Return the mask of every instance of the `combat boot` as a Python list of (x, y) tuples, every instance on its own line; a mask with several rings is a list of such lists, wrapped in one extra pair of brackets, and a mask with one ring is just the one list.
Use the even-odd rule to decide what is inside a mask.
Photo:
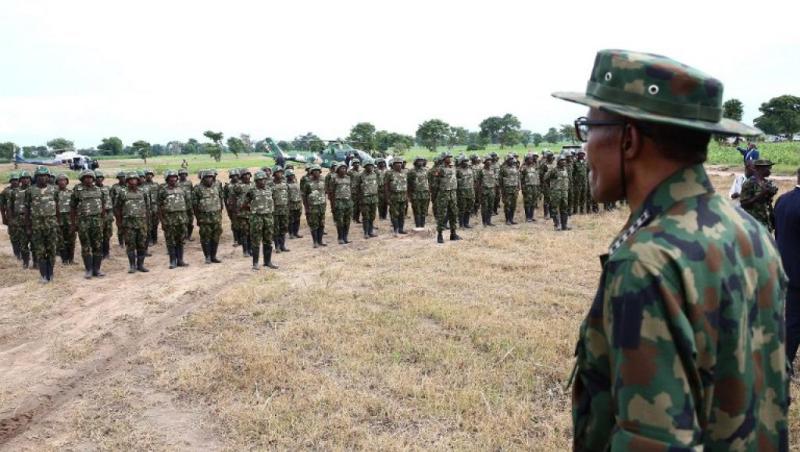
[(167, 250), (168, 250), (169, 260), (169, 269), (175, 269), (177, 266), (177, 260), (176, 253), (174, 247), (168, 247)]
[(391, 221), (393, 229), (393, 237), (397, 237), (398, 235), (398, 220), (394, 219), (391, 220)]
[(136, 266), (137, 271), (145, 273), (150, 271), (148, 269), (144, 267), (145, 256), (147, 255), (141, 252), (138, 252), (137, 255), (137, 268)]
[(101, 266), (103, 259), (102, 255), (95, 255), (93, 258), (93, 276), (96, 277), (104, 277), (105, 273), (101, 272)]
[[(260, 248), (256, 247), (252, 250), (252, 270), (254, 271), (258, 271), (259, 269), (259, 249)], [(265, 251), (265, 255), (266, 257), (266, 253)]]
[(439, 230), (438, 232), (437, 230), (437, 243), (442, 244), (444, 243), (443, 235), (443, 231)]
[(28, 255), (24, 253), (20, 253), (22, 257), (23, 267), (23, 269), (28, 269), (30, 264), (29, 257)]
[(341, 228), (338, 224), (336, 227), (337, 231), (337, 234), (338, 244), (344, 244), (342, 226)]
[(451, 241), (454, 241), (461, 240), (461, 237), (457, 234), (456, 229), (451, 229), (450, 238)]
[(566, 213), (562, 213), (561, 216), (561, 230), (565, 231), (570, 230), (572, 229), (568, 225), (568, 219), (569, 215)]
[(288, 252), (291, 250), (287, 248), (286, 247), (286, 237), (285, 235), (281, 235), (280, 239), (280, 248), (282, 252)]
[(210, 248), (211, 262), (214, 263), (221, 263), (221, 261), (217, 257), (219, 242), (215, 241), (211, 241), (210, 244)]
[(404, 231), (405, 216), (401, 216), (398, 220), (398, 234), (404, 235), (408, 234)]
[(241, 236), (240, 241), (242, 247), (242, 251), (243, 257), (250, 257), (250, 246), (249, 239)]
[(464, 228), (469, 229), (470, 229), (473, 227), (469, 225), (470, 215), (469, 213), (465, 213), (464, 216)]
[(325, 235), (324, 228), (325, 227), (320, 227), (318, 230), (317, 235), (318, 233), (318, 240), (319, 246), (325, 247), (328, 245), (327, 244), (323, 242), (323, 236)]
[(211, 263), (210, 250), (210, 246), (208, 242), (201, 242), (201, 246), (206, 264), (210, 264)]
[(368, 236), (371, 237), (377, 237), (377, 234), (374, 233), (374, 228), (375, 230), (374, 224), (374, 220), (370, 220), (369, 222), (368, 231)]
[[(127, 273), (132, 274), (136, 272), (136, 256), (135, 252), (128, 252), (127, 255), (129, 263), (129, 268)], [(205, 244), (204, 247), (205, 248)]]
[(189, 224), (188, 227), (187, 233), (186, 240), (191, 241), (189, 242), (194, 241), (193, 236), (192, 238), (194, 226), (191, 224)]
[(348, 244), (352, 242), (348, 239), (349, 234), (349, 228), (343, 228), (342, 236), (344, 244)]
[(303, 238), (303, 236), (299, 234), (300, 222), (298, 219), (295, 223), (294, 234), (295, 238)]
[(280, 246), (280, 242), (278, 238), (275, 238), (273, 241), (273, 246), (275, 250), (276, 253), (280, 253), (281, 251)]
[(55, 260), (56, 259), (52, 258), (47, 261), (47, 275), (46, 275), (48, 282), (53, 281)]
[(92, 275), (93, 267), (93, 258), (90, 254), (90, 256), (87, 256), (83, 257), (83, 258), (85, 269), (84, 279), (91, 279)]
[(370, 221), (366, 220), (362, 223), (362, 227), (364, 239), (369, 239), (370, 237), (368, 233), (369, 227), (369, 222)]
[(536, 222), (537, 220), (535, 218), (535, 207), (531, 207), (531, 212), (530, 219), (531, 217), (531, 222)]
[(518, 223), (514, 221), (515, 210), (509, 210), (509, 221), (511, 225), (515, 225), (518, 224)]
[(311, 230), (311, 235), (313, 242), (313, 248), (318, 248), (317, 230)]
[(267, 267), (273, 269), (278, 269), (278, 266), (271, 263), (272, 250), (268, 243), (263, 245), (264, 263), (264, 267)]
[(105, 260), (106, 259), (110, 256), (110, 244), (109, 240), (103, 240), (102, 245), (102, 256)]
[(552, 214), (551, 216), (553, 221), (555, 231), (560, 231), (561, 229), (558, 216), (556, 214)]
[(176, 247), (176, 251), (177, 265), (179, 267), (187, 267), (190, 265), (184, 262), (184, 245), (180, 245)]
[(47, 265), (46, 261), (43, 259), (39, 261), (38, 266), (38, 267), (40, 274), (40, 281), (38, 281), (42, 284), (46, 284), (48, 282), (47, 275), (47, 269), (46, 265)]

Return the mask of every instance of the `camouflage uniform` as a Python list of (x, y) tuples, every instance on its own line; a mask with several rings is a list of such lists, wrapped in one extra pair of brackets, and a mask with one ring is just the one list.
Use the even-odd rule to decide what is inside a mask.
[[(56, 253), (58, 246), (59, 235), (58, 226), (58, 210), (56, 193), (57, 189), (52, 184), (41, 187), (37, 184), (30, 187), (25, 193), (25, 209), (29, 216), (29, 223), (31, 227), (31, 240), (34, 252), (37, 257), (40, 274), (43, 282), (52, 281)], [(36, 172), (37, 177), (49, 175), (49, 171), (41, 166)]]
[[(415, 227), (420, 228), (425, 227), (426, 219), (429, 207), (430, 199), (430, 190), (428, 178), (428, 172), (424, 165), (425, 160), (421, 158), (417, 158), (414, 162), (416, 167), (407, 173), (407, 188), (410, 195), (412, 206), (412, 210), (415, 221)], [(422, 160), (423, 166), (417, 166), (416, 162)]]
[[(184, 192), (186, 195), (186, 204), (187, 208), (185, 213), (186, 217), (186, 240), (193, 241), (192, 235), (194, 227), (193, 224), (193, 215), (191, 199), (191, 195), (193, 191), (193, 183), (188, 178), (185, 180), (180, 180), (176, 183)], [(179, 178), (182, 177), (188, 176), (188, 172), (185, 168), (178, 171)]]
[[(10, 198), (9, 212), (11, 213), (10, 224), (10, 228), (12, 235), (12, 240), (16, 245), (20, 258), (23, 262), (23, 268), (29, 268), (31, 255), (31, 235), (26, 220), (25, 199), (27, 190), (30, 188), (30, 176), (27, 171), (20, 172), (20, 184), (13, 193), (13, 197)], [(34, 253), (34, 261), (36, 259)]]
[(7, 231), (9, 235), (9, 240), (12, 246), (12, 250), (18, 261), (21, 257), (17, 244), (12, 220), (13, 216), (11, 209), (17, 188), (19, 179), (17, 173), (12, 173), (9, 179), (10, 185), (4, 188), (0, 194), (0, 212), (2, 215), (3, 224), (7, 225)]
[(482, 219), (483, 226), (494, 226), (491, 222), (492, 212), (497, 183), (494, 171), (491, 167), (491, 161), (488, 159), (484, 161), (484, 167), (477, 175), (477, 185), (478, 189), (477, 194), (480, 200)]
[(364, 233), (364, 238), (377, 237), (374, 233), (374, 224), (378, 202), (379, 191), (378, 174), (375, 170), (368, 172), (366, 167), (375, 166), (371, 163), (367, 163), (359, 179), (359, 183), (358, 190), (360, 194), (362, 219), (362, 226)]
[(384, 190), (387, 194), (389, 201), (389, 212), (394, 235), (401, 234), (405, 234), (404, 228), (405, 212), (407, 204), (407, 199), (408, 181), (407, 177), (402, 171), (395, 163), (403, 164), (402, 158), (395, 158), (393, 162), (393, 168), (384, 175), (385, 183)]
[[(125, 182), (126, 174), (123, 172), (117, 172), (118, 183), (111, 186), (109, 191), (110, 199), (112, 207), (116, 205), (116, 199), (119, 193), (126, 190), (127, 186)], [(117, 236), (119, 245), (122, 246), (124, 245), (123, 233), (124, 231), (121, 224), (117, 224)]]
[(102, 253), (104, 259), (108, 258), (110, 253), (110, 240), (113, 235), (113, 225), (114, 221), (113, 210), (113, 204), (111, 192), (111, 187), (102, 184), (101, 178), (104, 179), (103, 173), (96, 169), (95, 174), (96, 185), (104, 192), (106, 202), (103, 207), (104, 212), (103, 223), (103, 232)]
[(519, 171), (514, 163), (514, 158), (509, 156), (499, 172), (498, 183), (501, 187), (503, 198), (503, 202), (506, 224), (516, 224), (514, 221), (514, 216), (516, 209), (516, 203), (520, 187), (520, 180)]
[[(114, 210), (118, 221), (124, 230), (123, 234), (129, 263), (129, 273), (133, 273), (138, 270), (142, 272), (148, 271), (144, 266), (144, 261), (146, 256), (149, 237), (149, 196), (138, 186), (134, 189), (127, 188), (123, 191), (119, 191), (115, 196)], [(131, 173), (126, 176), (126, 180), (139, 179), (135, 173)]]
[(458, 213), (458, 181), (455, 168), (450, 164), (449, 166), (445, 160), (451, 156), (447, 155), (435, 174), (437, 185), (436, 209), (438, 213), (437, 222), (437, 241), (443, 242), (442, 233), (448, 223), (451, 231), (451, 240), (458, 240), (461, 238), (457, 235)]
[(471, 166), (474, 180), (475, 180), (475, 189), (474, 203), (472, 211), (473, 215), (477, 216), (480, 211), (480, 200), (478, 182), (478, 174), (482, 171), (483, 167), (482, 161), (478, 156), (473, 155), (471, 159)]
[(548, 149), (544, 153), (544, 159), (538, 164), (538, 169), (540, 181), (540, 187), (543, 203), (543, 210), (547, 215), (550, 211), (550, 189), (549, 182), (546, 177), (549, 172), (556, 165), (553, 159), (553, 155)]
[[(159, 219), (157, 207), (158, 205), (158, 193), (160, 188), (159, 185), (151, 180), (146, 180), (143, 191), (149, 196), (149, 206), (151, 206), (151, 210), (149, 212), (149, 244), (156, 244), (158, 239), (158, 231)], [(153, 171), (149, 169), (145, 169), (145, 176), (154, 175)]]
[(537, 166), (532, 157), (530, 158), (526, 157), (525, 161), (520, 170), (520, 175), (523, 197), (524, 208), (527, 222), (535, 222), (535, 210), (538, 206), (538, 201), (540, 193), (540, 178)]
[(433, 158), (433, 166), (427, 171), (428, 182), (431, 198), (431, 208), (434, 218), (435, 219), (439, 217), (437, 209), (436, 199), (438, 194), (438, 179), (436, 179), (435, 175), (441, 165), (441, 155)]
[[(603, 270), (595, 299), (580, 329), (573, 394), (574, 450), (788, 450), (787, 405), (788, 391), (783, 322), (786, 279), (778, 252), (764, 227), (715, 192), (701, 163), (683, 167), (655, 184), (601, 259)], [(630, 118), (724, 135), (756, 135), (760, 131), (733, 120), (722, 120), (722, 83), (695, 69), (662, 56), (617, 50), (598, 51), (586, 93), (558, 93), (554, 96)], [(599, 149), (620, 152), (616, 143), (597, 143)], [(656, 152), (651, 148), (640, 147), (643, 153)]]
[[(742, 185), (740, 197), (742, 201), (741, 208), (762, 224), (770, 232), (774, 232), (773, 198), (779, 189), (768, 179), (759, 177), (755, 175), (747, 179)], [(755, 197), (755, 201), (748, 203), (747, 200)]]
[[(349, 243), (348, 238), (351, 216), (353, 216), (352, 182), (346, 172), (341, 171), (337, 171), (337, 175), (333, 179), (332, 183), (331, 204), (334, 205), (334, 220), (336, 224), (338, 243), (343, 244)], [(341, 164), (338, 168), (346, 168), (345, 164)]]
[[(569, 212), (568, 199), (570, 182), (568, 170), (566, 166), (557, 166), (546, 174), (545, 179), (548, 185), (550, 193), (550, 215), (553, 220), (555, 230), (568, 230), (568, 220)], [(565, 161), (565, 157), (561, 156), (559, 162)]]
[[(58, 223), (59, 221), (59, 254), (64, 264), (70, 264), (74, 261), (74, 256), (76, 236), (76, 231), (72, 226), (70, 220), (70, 216), (72, 189), (66, 186), (63, 190), (59, 189), (56, 192), (57, 203), (59, 212)], [(56, 180), (67, 177), (63, 174), (59, 174)]]
[(384, 220), (387, 218), (388, 212), (388, 200), (386, 192), (381, 188), (385, 186), (385, 182), (384, 180), (387, 170), (385, 166), (385, 161), (382, 157), (376, 160), (376, 166), (377, 186), (381, 187), (378, 191), (378, 213), (379, 219)]
[[(222, 218), (223, 198), (222, 191), (218, 185), (213, 183), (209, 186), (202, 182), (195, 186), (192, 197), (192, 202), (193, 208), (199, 229), (202, 250), (203, 250), (206, 263), (219, 263), (217, 256), (219, 241), (222, 231)], [(210, 178), (215, 174), (215, 171), (204, 171), (203, 176)]]
[(271, 263), (273, 233), (274, 196), (271, 187), (266, 183), (267, 175), (264, 171), (258, 171), (254, 177), (257, 182), (263, 180), (265, 181), (263, 188), (258, 187), (258, 183), (253, 183), (252, 188), (245, 193), (245, 198), (243, 203), (249, 213), (249, 236), (251, 241), (252, 251), (253, 269), (258, 271), (259, 259), (259, 245), (262, 245), (264, 258), (264, 267), (278, 268)]
[(251, 256), (251, 248), (250, 244), (251, 240), (249, 233), (250, 230), (249, 225), (250, 215), (248, 211), (242, 209), (246, 195), (254, 186), (254, 182), (245, 182), (245, 175), (250, 174), (248, 170), (241, 171), (242, 180), (238, 184), (234, 185), (232, 193), (235, 205), (235, 214), (239, 228), (239, 241), (242, 246), (243, 252), (243, 256)]
[(70, 203), (73, 224), (77, 221), (78, 236), (80, 240), (82, 256), (86, 272), (84, 276), (88, 278), (95, 276), (101, 276), (100, 267), (103, 257), (104, 221), (105, 209), (109, 202), (106, 191), (95, 185), (87, 186), (83, 184), (83, 180), (94, 175), (90, 169), (80, 174), (81, 185), (74, 187)]
[[(281, 176), (280, 182), (274, 182), (271, 186), (274, 204), (273, 220), (274, 228), (273, 227), (274, 234), (273, 238), (276, 252), (284, 252), (289, 250), (285, 245), (285, 240), (289, 225), (289, 206), (288, 185)], [(272, 174), (282, 173), (283, 169), (276, 166), (275, 170)]]
[[(187, 234), (186, 227), (187, 193), (177, 184), (177, 180), (174, 187), (169, 187), (169, 182), (159, 191), (158, 198), (158, 205), (162, 227), (167, 248), (170, 259), (170, 270), (180, 266), (187, 266), (184, 261), (183, 256), (185, 240)], [(166, 171), (166, 180), (179, 177), (174, 171)]]
[[(574, 192), (574, 203), (572, 213), (584, 213), (584, 208), (588, 214), (588, 208), (587, 206), (589, 201), (588, 190), (588, 168), (585, 160), (578, 159), (573, 164), (572, 194)], [(583, 152), (580, 150), (579, 154)]]
[(231, 230), (233, 237), (233, 246), (236, 246), (240, 244), (240, 228), (238, 218), (235, 212), (235, 198), (233, 194), (234, 187), (239, 184), (239, 169), (229, 169), (229, 175), (230, 181), (224, 184), (222, 191), (223, 199), (223, 203), (231, 225)]
[[(289, 238), (303, 238), (299, 234), (300, 221), (302, 212), (302, 197), (299, 185), (296, 181), (292, 180), (293, 181), (287, 181), (288, 207), (289, 215)], [(294, 172), (291, 170), (286, 170), (287, 179), (291, 176), (294, 180)]]
[(463, 158), (462, 163), (456, 171), (458, 191), (459, 226), (466, 228), (471, 228), (469, 221), (475, 202), (475, 176), (471, 167), (467, 165), (467, 160)]
[[(314, 180), (309, 177), (301, 189), (302, 191), (307, 222), (311, 231), (314, 248), (321, 246), (327, 246), (323, 241), (325, 218), (325, 189), (324, 182), (320, 179)], [(321, 172), (320, 167), (314, 164), (309, 172)]]
[[(357, 166), (348, 171), (347, 175), (349, 176), (351, 182), (352, 210), (352, 220), (359, 224), (361, 215), (360, 206), (360, 195), (356, 189), (360, 183), (359, 179), (361, 175), (361, 171)], [(357, 159), (353, 159), (350, 165), (356, 165), (361, 162)]]
[[(329, 173), (325, 175), (324, 180), (325, 194), (328, 199), (331, 199), (332, 194), (333, 196), (334, 187), (333, 183), (336, 176), (336, 170), (338, 167), (338, 163), (332, 163), (329, 169)], [(334, 205), (332, 202), (330, 206), (331, 211), (331, 215), (335, 217)]]

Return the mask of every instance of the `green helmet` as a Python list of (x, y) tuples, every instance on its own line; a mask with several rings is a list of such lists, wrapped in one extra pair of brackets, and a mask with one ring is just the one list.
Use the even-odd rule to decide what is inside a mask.
[(216, 169), (207, 169), (206, 171), (207, 175), (209, 175), (215, 177), (219, 174), (218, 173)]
[(235, 168), (233, 168), (228, 171), (229, 178), (231, 178), (235, 176), (239, 176), (239, 170)]
[(354, 159), (351, 159), (351, 164), (359, 164), (361, 163), (360, 159), (356, 158), (352, 158)]
[(205, 176), (206, 178), (207, 171), (203, 169), (202, 169), (198, 171), (198, 177), (202, 180)]
[(64, 173), (60, 173), (56, 176), (56, 180), (61, 180), (63, 179), (68, 181), (69, 180), (68, 176)]
[(312, 165), (311, 164), (308, 170), (310, 172), (317, 171), (321, 171), (321, 167), (319, 165), (315, 164)]
[(19, 174), (19, 179), (27, 178), (29, 179), (31, 178), (30, 173), (26, 170), (21, 170)]
[(419, 157), (414, 158), (413, 162), (416, 163), (417, 161), (421, 161), (425, 162), (427, 160), (423, 157), (421, 156), (417, 156)]
[(239, 170), (239, 175), (241, 176), (248, 175), (252, 175), (252, 174), (249, 169), (245, 168)]
[(11, 172), (9, 175), (8, 182), (9, 182), (20, 179), (19, 178), (19, 176), (17, 172)]
[(95, 170), (95, 178), (104, 178), (104, 174), (99, 170)]
[(117, 178), (126, 178), (126, 173), (123, 171), (118, 171), (116, 175)]
[(287, 169), (285, 172), (285, 174), (287, 178), (291, 176), (292, 178), (295, 175), (293, 170), (291, 169)]
[(392, 161), (392, 165), (394, 165), (396, 163), (405, 163), (405, 161), (403, 157), (399, 156), (398, 157), (394, 157)]
[(139, 178), (144, 178), (145, 176), (145, 171), (140, 169), (136, 171), (136, 172)]
[(567, 156), (563, 153), (562, 153), (558, 155), (557, 161), (559, 161), (566, 160)]
[(347, 169), (347, 164), (343, 162), (339, 162), (336, 166), (335, 164), (336, 170), (337, 172), (339, 168), (345, 168), (346, 171)]
[(266, 172), (262, 171), (257, 171), (254, 178), (256, 181), (264, 179), (267, 179), (267, 175)]
[(179, 175), (188, 175), (188, 170), (185, 168), (180, 168), (178, 172)]
[(133, 179), (137, 179), (138, 180), (140, 176), (138, 173), (139, 172), (132, 172), (134, 171), (127, 173), (125, 177), (126, 178), (126, 182), (129, 180)]
[(178, 175), (178, 173), (176, 171), (172, 170), (167, 170), (165, 173), (165, 179), (171, 177), (177, 177)]
[(375, 163), (371, 162), (373, 161), (369, 161), (367, 162), (363, 165), (366, 169), (367, 166), (375, 166)]
[(150, 175), (155, 175), (154, 171), (152, 169), (148, 168), (147, 167), (144, 171), (145, 175), (152, 174)]
[(84, 170), (80, 173), (79, 178), (79, 180), (83, 180), (86, 177), (90, 177), (95, 178), (95, 174), (94, 171), (90, 170)]
[(385, 164), (386, 162), (384, 158), (377, 158), (375, 161), (376, 166), (379, 163), (383, 163)]
[(274, 165), (272, 168), (272, 172), (275, 173), (280, 172), (284, 172), (284, 170), (281, 166), (277, 165)]
[(35, 171), (35, 176), (44, 175), (50, 175), (50, 172), (47, 167), (43, 166), (38, 166)]

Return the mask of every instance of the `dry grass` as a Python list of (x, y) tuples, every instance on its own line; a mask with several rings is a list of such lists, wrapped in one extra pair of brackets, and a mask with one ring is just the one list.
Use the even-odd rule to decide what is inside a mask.
[[(471, 230), (460, 243), (437, 246), (428, 232), (402, 239), (384, 238), (316, 251), (310, 248), (310, 239), (288, 242), (293, 252), (274, 256), (281, 269), (241, 278), (216, 291), (197, 291), (204, 302), (171, 327), (150, 338), (115, 374), (104, 378), (90, 397), (59, 408), (74, 421), (56, 429), (37, 446), (109, 449), (361, 449), (564, 450), (571, 446), (570, 396), (564, 387), (572, 367), (577, 328), (596, 289), (601, 254), (625, 219), (622, 212), (575, 218), (573, 232), (554, 233), (548, 223)], [(223, 280), (247, 270), (247, 261), (232, 257), (218, 275)], [(140, 301), (149, 307), (145, 315), (154, 315), (167, 307), (156, 303), (172, 286), (165, 286), (158, 295)], [(54, 342), (66, 359), (83, 359), (82, 342), (60, 347)], [(792, 433), (800, 432), (797, 407), (792, 408)], [(195, 426), (202, 433), (175, 427), (180, 418)], [(147, 336), (147, 326), (128, 334)], [(714, 179), (726, 187), (728, 179)], [(379, 232), (386, 235), (386, 222)]]

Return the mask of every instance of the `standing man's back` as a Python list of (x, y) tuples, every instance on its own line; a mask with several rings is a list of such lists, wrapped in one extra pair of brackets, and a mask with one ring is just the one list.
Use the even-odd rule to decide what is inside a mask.
[(787, 357), (791, 368), (800, 342), (800, 168), (797, 172), (797, 184), (794, 189), (778, 198), (774, 210), (775, 215), (776, 241), (786, 273), (789, 279), (786, 301), (786, 317)]

